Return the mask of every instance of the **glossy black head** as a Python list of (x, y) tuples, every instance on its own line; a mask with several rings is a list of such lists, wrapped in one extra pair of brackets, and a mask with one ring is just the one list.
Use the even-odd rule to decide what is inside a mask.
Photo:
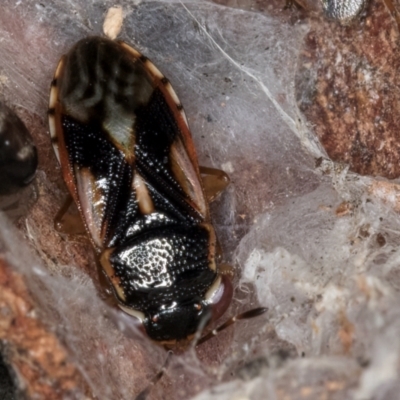
[(200, 329), (204, 329), (210, 321), (216, 320), (224, 313), (231, 303), (233, 292), (231, 281), (227, 276), (218, 276), (203, 299), (182, 304), (175, 304), (171, 307), (152, 314), (143, 320), (143, 324), (149, 337), (157, 341), (183, 340), (188, 338)]
[(146, 318), (143, 322), (146, 332), (151, 339), (158, 341), (182, 340), (187, 338), (196, 333), (199, 326), (203, 326), (208, 322), (211, 317), (211, 307), (205, 305), (200, 302), (194, 302), (186, 304), (176, 305), (170, 308), (161, 310)]

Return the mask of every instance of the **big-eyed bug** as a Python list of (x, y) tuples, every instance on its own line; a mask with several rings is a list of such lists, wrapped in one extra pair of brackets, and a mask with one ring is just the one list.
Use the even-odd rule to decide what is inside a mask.
[(7, 106), (0, 102), (0, 195), (9, 195), (28, 185), (33, 179), (35, 175), (38, 162), (37, 151), (30, 134), (21, 119)]
[[(204, 319), (215, 320), (225, 312), (232, 298), (232, 287), (229, 277), (221, 271), (216, 261), (218, 256), (216, 235), (210, 221), (208, 201), (204, 191), (194, 146), (183, 108), (169, 82), (149, 60), (124, 42), (97, 37), (89, 37), (78, 42), (59, 62), (51, 88), (49, 110), (49, 119), (51, 138), (67, 186), (78, 208), (93, 245), (99, 255), (101, 266), (112, 287), (121, 309), (140, 319), (149, 337), (159, 342), (168, 343), (192, 337)], [(229, 182), (221, 171), (222, 181)]]

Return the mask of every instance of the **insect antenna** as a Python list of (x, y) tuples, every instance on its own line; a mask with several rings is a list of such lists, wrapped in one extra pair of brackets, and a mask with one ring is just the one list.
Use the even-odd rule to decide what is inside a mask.
[(237, 321), (240, 320), (253, 318), (263, 314), (268, 311), (268, 308), (260, 307), (261, 308), (256, 308), (242, 313), (238, 315), (234, 316), (229, 319), (224, 323), (215, 329), (211, 331), (200, 339), (198, 340), (197, 345), (199, 345), (207, 341), (218, 334), (218, 333), (232, 325)]
[(168, 353), (165, 361), (163, 366), (159, 371), (152, 379), (145, 389), (140, 392), (135, 398), (135, 400), (146, 400), (153, 386), (155, 386), (160, 380), (164, 374), (168, 367), (170, 361), (172, 357), (173, 353), (172, 351), (168, 351)]

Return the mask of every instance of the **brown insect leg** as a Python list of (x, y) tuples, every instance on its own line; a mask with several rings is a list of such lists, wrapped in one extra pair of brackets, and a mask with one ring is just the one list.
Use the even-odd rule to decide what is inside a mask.
[(232, 277), (234, 276), (234, 268), (232, 265), (228, 264), (225, 264), (223, 263), (218, 265), (218, 273), (222, 275), (228, 275)]
[(153, 386), (158, 383), (160, 379), (161, 379), (165, 372), (168, 367), (171, 357), (173, 353), (172, 351), (168, 351), (167, 357), (165, 362), (163, 366), (159, 371), (153, 378), (147, 387), (135, 397), (135, 400), (146, 400)]
[(229, 176), (223, 171), (218, 169), (207, 167), (201, 167), (200, 165), (199, 169), (202, 176), (203, 185), (205, 190), (206, 197), (209, 202), (213, 201), (217, 197), (226, 189), (230, 182)]
[(57, 231), (64, 234), (71, 235), (77, 235), (86, 233), (84, 225), (80, 216), (78, 212), (72, 213), (70, 208), (73, 203), (72, 195), (68, 195), (64, 203), (56, 215), (54, 221), (54, 226)]
[(213, 330), (206, 335), (201, 338), (197, 343), (197, 345), (199, 345), (210, 339), (218, 334), (218, 333), (232, 325), (237, 321), (239, 320), (252, 318), (263, 314), (268, 311), (268, 308), (260, 307), (261, 308), (256, 308), (245, 312), (236, 316), (234, 316), (226, 321), (226, 322), (217, 328)]

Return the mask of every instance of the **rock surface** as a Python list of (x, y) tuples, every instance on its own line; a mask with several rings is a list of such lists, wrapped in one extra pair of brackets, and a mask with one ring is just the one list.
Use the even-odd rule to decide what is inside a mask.
[[(225, 261), (236, 267), (234, 302), (224, 318), (260, 305), (270, 308), (266, 316), (239, 323), (197, 348), (176, 349), (162, 379), (152, 388), (149, 399), (230, 398), (237, 394), (246, 398), (303, 399), (397, 399), (400, 382), (400, 272), (399, 231), (400, 190), (397, 180), (388, 180), (398, 176), (397, 97), (396, 81), (398, 26), (390, 0), (374, 0), (350, 27), (324, 21), (320, 1), (302, 0), (287, 10), (284, 1), (231, 0), (174, 2), (166, 1), (122, 1), (124, 23), (119, 37), (145, 53), (170, 80), (185, 107), (201, 164), (227, 170), (233, 184), (211, 207)], [(165, 362), (167, 352), (139, 334), (129, 318), (117, 310), (101, 286), (91, 245), (84, 235), (67, 236), (54, 230), (54, 218), (67, 194), (48, 136), (46, 117), (49, 86), (59, 57), (84, 35), (100, 35), (107, 10), (116, 4), (107, 0), (83, 2), (77, 0), (44, 2), (3, 0), (0, 16), (0, 98), (17, 112), (32, 133), (39, 152), (39, 170), (36, 181), (38, 201), (17, 225), (19, 232), (0, 216), (0, 336), (3, 355), (19, 390), (31, 399), (132, 399), (146, 387)]]

